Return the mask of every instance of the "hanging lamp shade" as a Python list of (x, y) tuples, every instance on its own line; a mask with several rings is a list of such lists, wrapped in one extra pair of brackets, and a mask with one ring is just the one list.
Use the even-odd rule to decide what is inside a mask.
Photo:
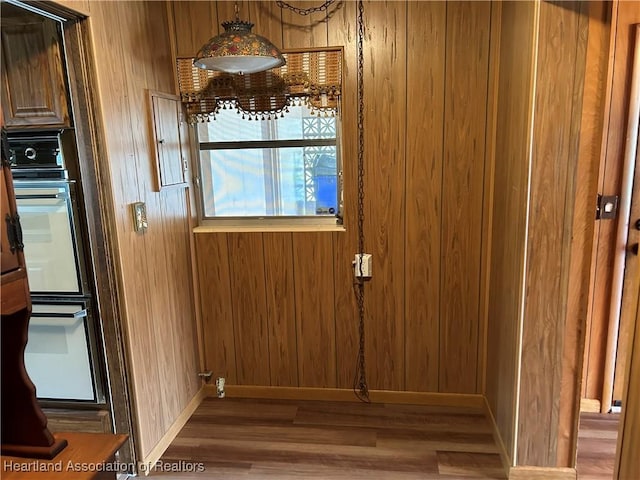
[(237, 19), (222, 23), (224, 32), (210, 39), (200, 50), (194, 60), (194, 66), (201, 68), (235, 74), (248, 74), (263, 71), (284, 65), (285, 60), (279, 49), (264, 37), (251, 32), (254, 23), (242, 21)]

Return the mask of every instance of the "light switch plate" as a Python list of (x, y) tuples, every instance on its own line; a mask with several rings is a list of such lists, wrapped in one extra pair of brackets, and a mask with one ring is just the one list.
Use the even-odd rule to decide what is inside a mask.
[(137, 202), (132, 204), (132, 208), (134, 224), (134, 229), (136, 232), (140, 232), (144, 233), (148, 227), (147, 219), (146, 204), (143, 202)]

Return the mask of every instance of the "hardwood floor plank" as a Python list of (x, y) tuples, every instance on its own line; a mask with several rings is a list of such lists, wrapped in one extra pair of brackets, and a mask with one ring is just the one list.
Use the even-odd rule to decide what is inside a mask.
[(286, 400), (206, 399), (193, 415), (162, 457), (162, 461), (168, 463), (193, 462), (205, 468), (200, 473), (167, 471), (153, 471), (150, 476), (170, 480), (238, 479), (267, 480), (319, 479), (324, 480), (408, 480), (472, 478), (505, 479), (488, 419), (476, 412), (446, 407)]
[(433, 432), (385, 429), (377, 434), (377, 446), (384, 448), (432, 450), (455, 452), (486, 453), (494, 454), (499, 452), (498, 448), (495, 444), (492, 433), (486, 432), (463, 432), (441, 431), (431, 431)]
[(199, 447), (198, 457), (204, 461), (224, 458), (229, 461), (268, 464), (275, 462), (305, 463), (322, 465), (329, 464), (345, 469), (354, 469), (361, 468), (385, 471), (437, 473), (436, 451), (402, 450), (342, 445), (328, 445), (275, 442), (270, 440), (256, 441), (248, 441), (211, 438), (199, 438), (195, 439), (179, 437), (172, 444), (173, 448), (186, 447), (188, 451), (192, 447)]
[(505, 477), (500, 458), (498, 454), (489, 454), (475, 453), (457, 452), (437, 451), (438, 473), (446, 475), (458, 475), (464, 477), (478, 477), (504, 479)]
[(581, 413), (578, 436), (577, 469), (579, 480), (600, 480), (613, 478), (616, 453), (618, 429), (620, 414)]
[(315, 409), (307, 407), (301, 407), (294, 421), (295, 424), (318, 425), (345, 425), (353, 427), (360, 427), (381, 429), (402, 427), (411, 430), (437, 431), (437, 430), (458, 431), (477, 431), (491, 432), (491, 426), (483, 416), (471, 415), (426, 413), (390, 412), (373, 405), (368, 405), (363, 408), (344, 411), (328, 409)]
[(196, 423), (186, 425), (180, 433), (180, 438), (211, 438), (248, 441), (258, 441), (312, 443), (316, 444), (361, 446), (376, 447), (376, 432), (370, 429), (343, 427), (334, 427), (330, 428), (319, 426), (281, 425), (273, 425), (253, 424), (246, 426), (240, 426), (233, 424), (222, 425), (218, 424), (213, 428), (210, 424), (201, 424)]

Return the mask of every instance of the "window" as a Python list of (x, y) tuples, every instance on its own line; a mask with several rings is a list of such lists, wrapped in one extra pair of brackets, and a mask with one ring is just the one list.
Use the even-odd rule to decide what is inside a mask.
[(200, 153), (201, 214), (204, 221), (252, 220), (259, 222), (269, 221), (294, 223), (340, 224), (342, 198), (339, 138), (339, 121), (337, 116), (327, 116), (320, 112), (312, 112), (305, 104), (288, 106), (289, 111), (276, 118), (261, 120), (249, 120), (232, 108), (223, 109), (216, 113), (216, 119), (206, 123), (199, 123), (197, 128)]

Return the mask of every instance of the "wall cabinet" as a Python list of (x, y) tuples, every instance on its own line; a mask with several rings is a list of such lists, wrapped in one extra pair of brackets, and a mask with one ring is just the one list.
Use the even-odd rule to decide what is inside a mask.
[(60, 25), (56, 21), (23, 11), (16, 12), (14, 7), (3, 4), (3, 15), (1, 28), (2, 58), (2, 107), (6, 128), (11, 129), (62, 127), (70, 126), (70, 119), (60, 37)]
[(188, 164), (185, 159), (187, 132), (179, 96), (150, 91), (149, 96), (153, 151), (156, 172), (158, 191), (165, 187), (186, 185), (186, 173)]

